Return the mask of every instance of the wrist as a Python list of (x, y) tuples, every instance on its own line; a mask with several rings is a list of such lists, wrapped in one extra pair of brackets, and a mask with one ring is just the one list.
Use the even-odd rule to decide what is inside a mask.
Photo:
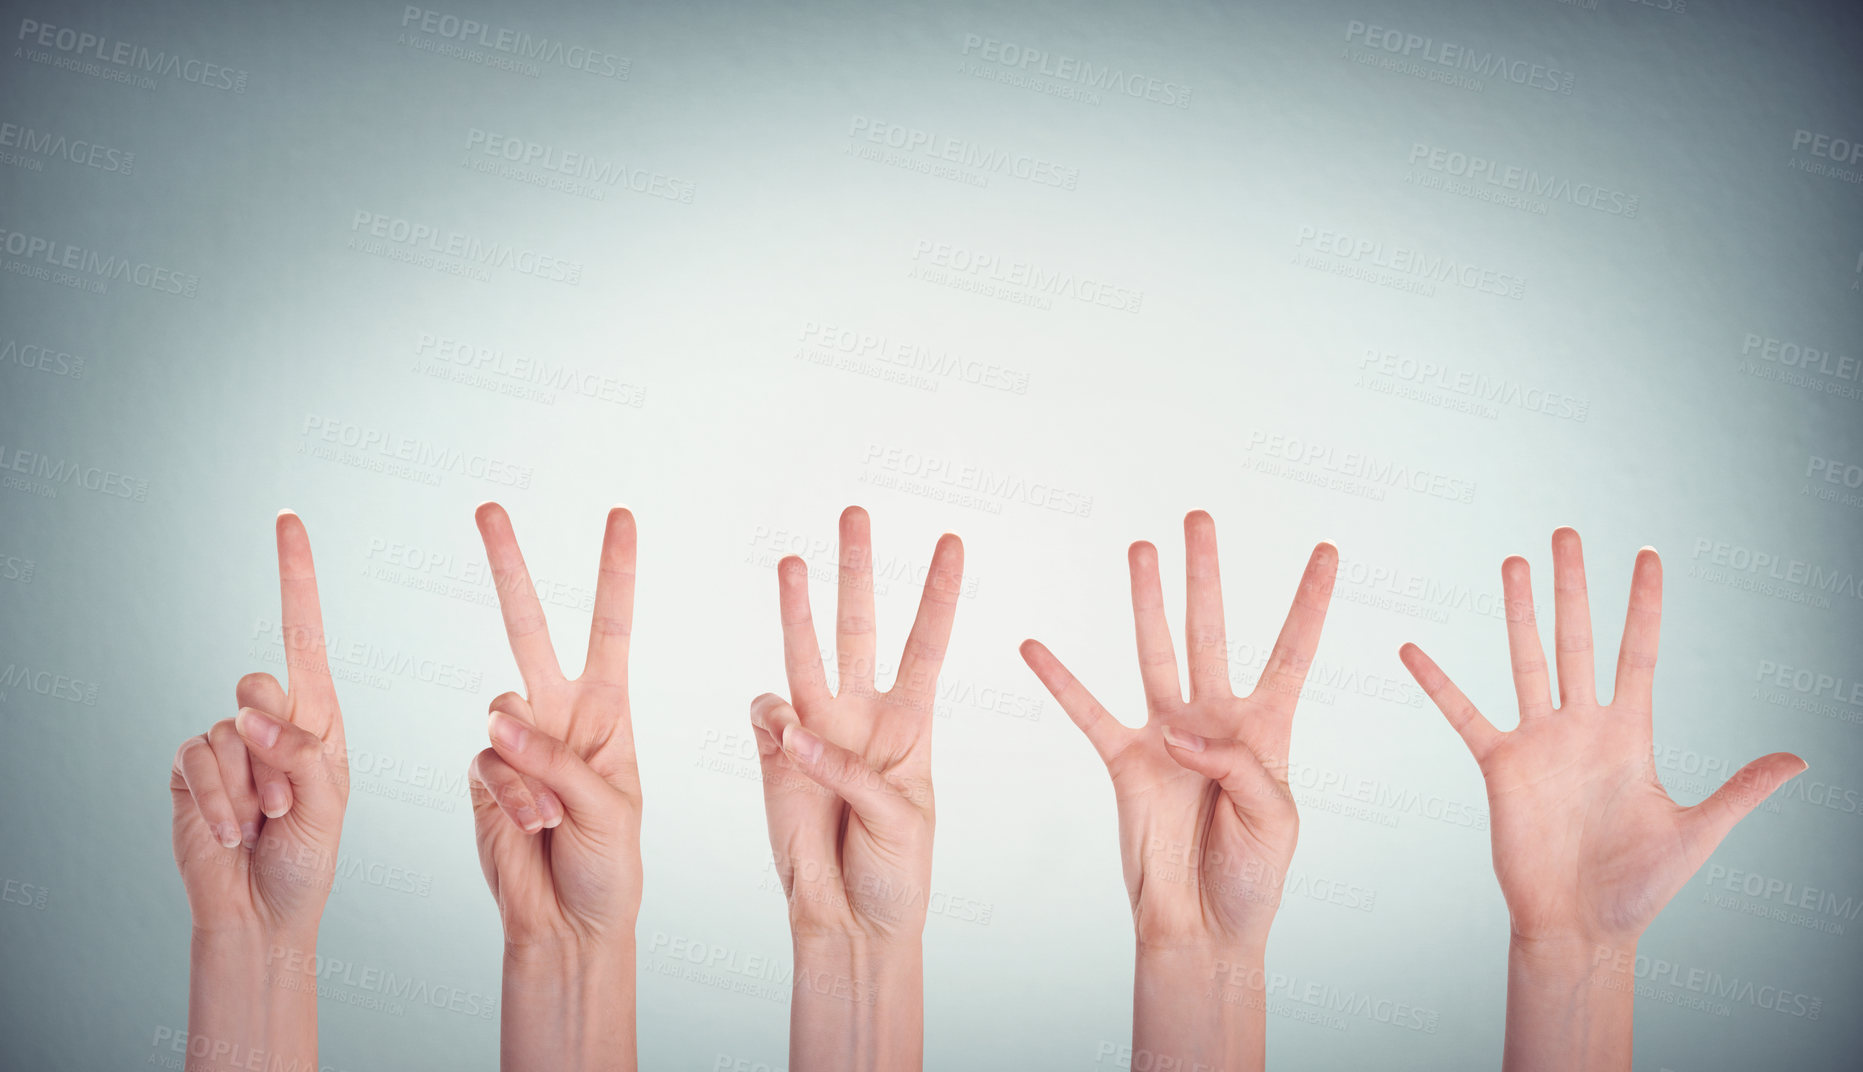
[(506, 980), (516, 976), (529, 981), (559, 980), (562, 986), (580, 986), (584, 988), (613, 981), (623, 968), (631, 973), (635, 952), (634, 936), (631, 931), (625, 934), (593, 938), (555, 938), (505, 943), (503, 960)]
[(1258, 1005), (1266, 989), (1265, 969), (1265, 943), (1248, 942), (1228, 943), (1183, 943), (1163, 945), (1140, 941), (1135, 954), (1135, 988), (1161, 998), (1194, 996), (1199, 1000), (1214, 1001), (1224, 1005)]
[(1584, 936), (1579, 934), (1525, 935), (1516, 932), (1510, 935), (1509, 961), (1516, 971), (1552, 981), (1583, 982), (1633, 972), (1638, 938), (1634, 935), (1609, 938)]
[(1238, 1070), (1262, 1068), (1266, 1013), (1265, 942), (1150, 943), (1139, 942), (1135, 961), (1133, 1012), (1134, 1033), (1132, 1067)]
[(793, 938), (794, 972), (793, 989), (797, 997), (843, 1001), (854, 1006), (892, 1006), (901, 1001), (916, 1000), (922, 991), (923, 950), (919, 935), (879, 937), (861, 934), (811, 934)]
[(570, 1070), (635, 1068), (635, 944), (632, 930), (623, 935), (597, 940), (572, 940), (507, 943), (504, 954), (500, 1017), (501, 1062), (504, 1068), (548, 1068)]

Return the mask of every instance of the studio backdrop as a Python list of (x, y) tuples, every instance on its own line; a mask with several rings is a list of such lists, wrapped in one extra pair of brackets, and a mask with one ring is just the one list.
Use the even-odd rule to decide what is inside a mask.
[(501, 930), (474, 849), (466, 776), (493, 696), (518, 686), (472, 510), (490, 498), (509, 508), (571, 673), (590, 614), (603, 511), (626, 503), (640, 520), (632, 704), (645, 796), (639, 998), (643, 1068), (772, 1070), (785, 1064), (791, 956), (746, 709), (760, 691), (785, 691), (774, 565), (802, 555), (819, 609), (834, 599), (836, 514), (857, 503), (873, 515), (881, 652), (900, 650), (937, 535), (961, 534), (968, 564), (935, 716), (936, 860), (925, 943), (928, 1068), (1121, 1070), (1130, 1064), (1131, 926), (1105, 769), (1015, 650), (1040, 637), (1127, 723), (1143, 720), (1124, 553), (1134, 539), (1160, 545), (1168, 605), (1182, 607), (1182, 515), (1202, 507), (1218, 522), (1234, 683), (1256, 681), (1312, 544), (1340, 547), (1338, 590), (1295, 722), (1291, 776), (1303, 830), (1268, 957), (1269, 1057), (1279, 1068), (1492, 1068), (1501, 1046), (1508, 918), (1492, 871), (1484, 784), (1465, 748), (1397, 661), (1401, 642), (1420, 642), (1503, 729), (1514, 722), (1498, 564), (1524, 553), (1549, 622), (1551, 530), (1583, 533), (1602, 667), (1614, 660), (1634, 554), (1652, 544), (1668, 564), (1653, 757), (1669, 791), (1691, 804), (1756, 755), (1792, 750), (1811, 766), (1735, 831), (1644, 937), (1637, 971), (1639, 1068), (1852, 1068), (1859, 1039), (1863, 792), (1863, 21), (1849, 3), (1672, 0), (1079, 4), (41, 3), (6, 4), (0, 130), (0, 1063), (15, 1069), (179, 1068), (190, 920), (170, 850), (168, 768), (179, 740), (232, 713), (238, 676), (283, 667), (271, 519), (292, 507), (311, 532), (354, 777), (336, 885), (322, 929), (322, 1063), (336, 1070), (496, 1067)]

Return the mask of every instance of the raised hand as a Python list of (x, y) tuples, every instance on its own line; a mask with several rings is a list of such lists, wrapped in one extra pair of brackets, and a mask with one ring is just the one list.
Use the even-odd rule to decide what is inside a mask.
[(1133, 544), (1128, 555), (1139, 661), (1148, 710), (1144, 724), (1133, 729), (1113, 717), (1043, 644), (1029, 639), (1020, 648), (1025, 660), (1093, 745), (1111, 774), (1118, 808), (1121, 850), (1139, 950), (1134, 1049), (1155, 1063), (1170, 1060), (1232, 1069), (1262, 1062), (1261, 961), (1298, 833), (1298, 816), (1286, 779), (1295, 705), (1319, 640), (1337, 568), (1337, 550), (1327, 542), (1314, 548), (1287, 617), (1256, 688), (1240, 699), (1231, 690), (1214, 521), (1205, 512), (1194, 511), (1185, 517), (1189, 699), (1184, 698), (1163, 601), (1156, 548), (1146, 541)]
[(778, 564), (784, 655), (792, 703), (766, 693), (752, 703), (751, 718), (760, 754), (771, 848), (788, 902), (796, 956), (790, 1063), (795, 1068), (917, 1068), (922, 1055), (922, 935), (929, 897), (934, 819), (930, 751), (936, 684), (952, 625), (962, 576), (962, 542), (948, 533), (936, 545), (916, 618), (891, 688), (881, 693), (874, 686), (875, 637), (871, 540), (866, 511), (852, 506), (841, 515), (836, 639), (838, 688), (829, 692), (809, 606), (807, 565), (792, 555)]
[(502, 1048), (506, 1068), (633, 1068), (636, 1057), (634, 992), (635, 928), (643, 888), (639, 842), (641, 795), (628, 703), (628, 659), (635, 580), (636, 529), (632, 514), (618, 506), (607, 515), (587, 656), (581, 677), (567, 680), (558, 665), (541, 606), (507, 515), (496, 503), (485, 503), (476, 514), (495, 582), (506, 629), (526, 693), (505, 692), (491, 702), (488, 731), (492, 745), (473, 759), (469, 774), (481, 863), (500, 912), (506, 938)]
[(1507, 1057), (1508, 1068), (1628, 1068), (1630, 1061), (1631, 963), (1638, 937), (1742, 817), (1807, 764), (1794, 754), (1776, 752), (1749, 763), (1707, 799), (1691, 807), (1676, 804), (1661, 785), (1652, 759), (1652, 701), (1661, 607), (1662, 569), (1657, 552), (1646, 547), (1637, 554), (1611, 703), (1598, 702), (1582, 550), (1577, 532), (1563, 527), (1552, 534), (1558, 708), (1554, 707), (1533, 605), (1528, 562), (1515, 555), (1502, 564), (1509, 650), (1520, 715), (1516, 729), (1499, 732), (1421, 649), (1409, 643), (1399, 650), (1401, 660), (1464, 740), (1484, 775), (1490, 805), (1494, 867), (1512, 919)]
[(308, 536), (298, 515), (284, 510), (276, 521), (282, 639), (289, 689), (267, 673), (248, 673), (236, 685), (237, 715), (180, 744), (171, 769), (174, 855), (187, 893), (194, 930), (190, 984), (190, 1036), (211, 1042), (188, 1067), (238, 1067), (254, 1052), (316, 1064), (315, 948), (319, 923), (334, 878), (338, 845), (348, 793), (348, 768), (341, 715), (327, 662), (317, 587)]

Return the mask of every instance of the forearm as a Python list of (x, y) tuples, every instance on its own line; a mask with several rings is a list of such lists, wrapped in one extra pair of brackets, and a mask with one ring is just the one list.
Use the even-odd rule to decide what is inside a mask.
[(1140, 944), (1135, 962), (1132, 1068), (1170, 1068), (1182, 1072), (1259, 1072), (1265, 1062), (1265, 1000), (1264, 949), (1258, 948), (1219, 949), (1202, 947), (1150, 948)]
[(599, 948), (575, 944), (517, 947), (507, 946), (504, 959), (501, 1007), (501, 1068), (511, 1071), (544, 1069), (584, 1072), (591, 1070), (633, 1071), (637, 1066), (636, 1031), (636, 950), (631, 929), (624, 938)]
[(1632, 1068), (1635, 945), (1605, 944), (1584, 941), (1534, 942), (1516, 937), (1510, 944), (1504, 1061), (1505, 1072), (1537, 1072), (1542, 1069), (1563, 1072), (1613, 1072)]
[(190, 953), (188, 1034), (185, 1067), (188, 1072), (224, 1072), (259, 1067), (317, 1068), (316, 933), (303, 936), (269, 936), (259, 932), (206, 932), (194, 931)]
[(795, 941), (791, 1018), (790, 1068), (810, 1072), (913, 1072), (921, 1067), (923, 1050), (923, 944), (918, 936), (882, 943), (868, 939), (836, 936), (800, 938)]

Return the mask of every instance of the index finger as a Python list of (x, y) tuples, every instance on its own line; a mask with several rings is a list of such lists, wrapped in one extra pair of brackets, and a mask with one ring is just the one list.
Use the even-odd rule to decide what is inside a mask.
[(637, 536), (634, 518), (627, 508), (616, 506), (608, 514), (600, 561), (588, 650), (582, 676), (605, 682), (626, 683), (636, 576), (635, 568)]
[(548, 632), (546, 620), (507, 513), (496, 502), (486, 502), (479, 507), (475, 515), (487, 553), (509, 642), (528, 692), (533, 691), (547, 679), (562, 677)]
[(1337, 549), (1331, 542), (1323, 541), (1312, 550), (1291, 607), (1252, 695), (1266, 691), (1265, 708), (1284, 721), (1291, 722), (1297, 699), (1315, 655), (1334, 586), (1338, 561)]
[(920, 706), (929, 711), (949, 639), (962, 580), (963, 550), (960, 538), (947, 532), (938, 540), (927, 576), (916, 618), (911, 630), (890, 692), (899, 691), (916, 709)]
[(281, 613), (288, 692), (331, 703), (304, 705), (304, 714), (330, 710), (330, 716), (315, 715), (310, 719), (292, 718), (321, 735), (327, 728), (328, 719), (333, 718), (335, 693), (328, 664), (314, 565), (307, 532), (299, 516), (287, 509), (280, 512), (275, 523), (281, 598)]

